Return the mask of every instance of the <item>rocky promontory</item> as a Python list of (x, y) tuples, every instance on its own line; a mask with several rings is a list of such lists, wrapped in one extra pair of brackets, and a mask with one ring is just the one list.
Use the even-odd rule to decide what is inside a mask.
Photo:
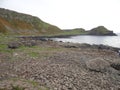
[(67, 33), (71, 35), (90, 35), (103, 36), (117, 36), (117, 34), (116, 34), (112, 31), (108, 30), (106, 27), (102, 26), (99, 26), (90, 30), (86, 30), (81, 28), (71, 29), (67, 29), (63, 32), (66, 33), (67, 36)]
[(97, 35), (110, 36), (117, 36), (115, 35), (117, 34), (113, 33), (114, 32), (109, 30), (103, 26), (99, 26), (95, 28), (94, 28), (89, 31), (88, 30), (88, 35)]

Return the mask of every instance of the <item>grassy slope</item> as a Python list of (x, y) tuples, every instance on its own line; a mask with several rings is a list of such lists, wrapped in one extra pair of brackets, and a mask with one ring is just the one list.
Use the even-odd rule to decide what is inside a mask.
[(12, 11), (4, 9), (0, 9), (0, 32), (6, 34), (12, 34), (27, 35), (42, 35), (51, 34), (55, 34), (61, 32), (61, 30), (57, 27), (44, 22), (38, 18), (30, 15), (19, 13)]
[(82, 28), (78, 28), (76, 29), (72, 29), (64, 30), (61, 32), (55, 35), (64, 35), (62, 36), (69, 35), (67, 36), (72, 35), (85, 35), (89, 32), (87, 32), (83, 29)]

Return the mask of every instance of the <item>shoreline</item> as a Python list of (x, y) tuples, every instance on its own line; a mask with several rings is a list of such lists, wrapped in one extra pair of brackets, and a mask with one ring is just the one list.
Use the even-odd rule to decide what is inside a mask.
[[(71, 35), (65, 36), (67, 35), (63, 36), (59, 35), (61, 36), (31, 36), (23, 37), (25, 36), (21, 37), (19, 37), (17, 38), (30, 39), (36, 40), (47, 41), (45, 42), (50, 41), (58, 42), (67, 43), (71, 43), (72, 45), (72, 42), (66, 42), (60, 41), (56, 41), (52, 38), (68, 38), (73, 37)], [(119, 47), (115, 47), (107, 45), (101, 44), (91, 44), (93, 45), (86, 43), (79, 43), (79, 44), (83, 45), (87, 45), (89, 47), (94, 48), (98, 49), (96, 48), (101, 49), (110, 49), (116, 51), (117, 53), (119, 49), (120, 51), (120, 48)], [(75, 45), (78, 44), (78, 43), (74, 43)], [(80, 35), (75, 35), (78, 36)], [(86, 48), (87, 48), (87, 47), (86, 46)]]
[(117, 34), (115, 35), (97, 35), (85, 34), (78, 34), (74, 35), (58, 35), (46, 36), (21, 36), (17, 38), (69, 38), (73, 36), (82, 36), (86, 35), (95, 36), (119, 36)]

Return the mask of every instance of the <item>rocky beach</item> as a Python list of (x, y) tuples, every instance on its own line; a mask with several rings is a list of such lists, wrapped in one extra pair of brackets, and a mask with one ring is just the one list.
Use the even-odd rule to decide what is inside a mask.
[[(110, 47), (112, 46), (99, 45), (95, 45), (85, 44), (65, 42), (52, 40), (52, 38), (64, 38), (72, 36), (82, 35), (101, 36), (118, 36), (113, 31), (108, 29), (104, 26), (98, 26), (90, 30), (86, 30), (82, 28), (68, 29), (61, 29), (56, 26), (43, 21), (38, 17), (2, 8), (0, 8), (0, 90), (120, 90), (120, 56), (118, 52), (120, 48)], [(115, 40), (110, 39), (112, 43), (119, 42), (119, 40)], [(105, 40), (100, 38), (97, 42)], [(74, 23), (70, 18), (70, 22)], [(52, 13), (51, 10), (47, 13)], [(65, 21), (60, 21), (62, 24)], [(83, 41), (85, 39), (79, 38)], [(112, 23), (111, 26), (115, 26)], [(44, 7), (49, 6), (48, 4)]]
[[(54, 41), (50, 39), (38, 39), (40, 40), (33, 38), (28, 37), (30, 38), (20, 38), (15, 41), (10, 41), (6, 43), (4, 43), (5, 46), (1, 48), (0, 49), (0, 90), (120, 90), (120, 57), (117, 52), (120, 48), (117, 48), (101, 45), (77, 44), (79, 43), (60, 42)], [(1, 43), (2, 47), (3, 43)]]

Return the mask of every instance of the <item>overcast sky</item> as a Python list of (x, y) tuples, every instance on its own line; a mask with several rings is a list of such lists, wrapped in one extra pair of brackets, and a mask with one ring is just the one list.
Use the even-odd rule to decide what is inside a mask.
[(83, 28), (87, 30), (88, 30), (97, 26), (102, 25), (115, 32), (120, 32), (120, 0), (0, 0), (0, 7), (13, 10), (20, 12), (37, 16), (44, 21), (57, 26), (62, 29), (79, 28)]

